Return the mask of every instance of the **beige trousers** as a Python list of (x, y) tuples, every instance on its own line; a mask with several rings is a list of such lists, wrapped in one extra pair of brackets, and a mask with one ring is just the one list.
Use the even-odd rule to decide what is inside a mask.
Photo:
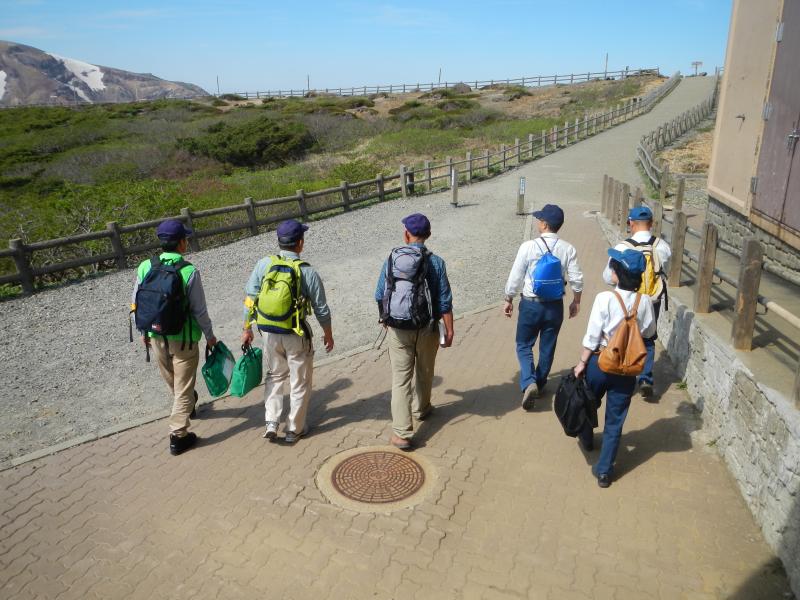
[(279, 334), (267, 332), (263, 334), (264, 347), (268, 369), (265, 386), (265, 418), (267, 422), (280, 422), (284, 409), (284, 384), (288, 379), (290, 403), (286, 421), (286, 431), (301, 432), (305, 426), (312, 385), (313, 367), (313, 347), (309, 338), (292, 334)]
[(171, 341), (168, 353), (166, 341), (160, 338), (151, 338), (151, 346), (154, 352), (162, 376), (166, 383), (173, 400), (173, 406), (169, 421), (170, 433), (180, 438), (187, 434), (190, 422), (189, 416), (195, 405), (194, 393), (197, 367), (199, 362), (199, 351), (197, 343), (190, 348), (181, 349), (181, 341)]
[[(393, 431), (398, 437), (409, 439), (413, 436), (412, 411), (416, 417), (427, 411), (430, 406), (435, 360), (439, 345), (439, 334), (436, 328), (427, 328), (413, 331), (396, 329), (389, 327), (387, 334), (389, 353), (392, 369), (392, 389), (391, 406)], [(412, 379), (416, 374), (415, 389), (416, 394), (412, 393)]]

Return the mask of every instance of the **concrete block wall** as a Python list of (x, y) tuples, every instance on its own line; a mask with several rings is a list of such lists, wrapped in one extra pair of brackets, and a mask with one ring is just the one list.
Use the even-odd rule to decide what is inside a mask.
[[(704, 432), (710, 438), (735, 479), (767, 542), (781, 560), (787, 572), (795, 595), (800, 596), (800, 412), (789, 399), (771, 389), (743, 364), (728, 341), (715, 332), (673, 293), (670, 297), (669, 311), (662, 311), (658, 326), (660, 341), (687, 387), (687, 392), (701, 414)], [(622, 237), (603, 217), (597, 217), (610, 245), (617, 243)]]
[(708, 201), (707, 218), (709, 222), (715, 224), (718, 229), (719, 243), (737, 254), (741, 252), (743, 239), (755, 236), (764, 247), (766, 268), (773, 273), (795, 284), (800, 285), (800, 252), (752, 223), (742, 215), (709, 196)]

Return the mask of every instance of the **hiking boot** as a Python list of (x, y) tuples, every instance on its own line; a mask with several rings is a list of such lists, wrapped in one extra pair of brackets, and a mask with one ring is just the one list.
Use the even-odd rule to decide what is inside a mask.
[(534, 382), (527, 386), (523, 393), (522, 402), (522, 408), (527, 411), (534, 409), (535, 400), (539, 395), (539, 390), (538, 385)]
[(611, 484), (611, 480), (610, 475), (606, 474), (602, 474), (597, 477), (597, 482), (599, 487), (604, 488), (608, 488)]
[(180, 455), (180, 454), (193, 447), (197, 441), (197, 435), (190, 431), (188, 434), (182, 437), (178, 437), (174, 435), (170, 435), (170, 453), (174, 456)]
[(652, 397), (653, 393), (653, 384), (643, 381), (639, 385), (639, 392), (642, 398), (648, 398)]
[(267, 421), (265, 431), (262, 437), (272, 442), (276, 440), (279, 423), (272, 421)]
[(298, 432), (292, 431), (288, 431), (285, 435), (284, 441), (288, 444), (292, 444), (296, 443), (299, 438), (304, 436), (308, 433), (308, 428), (304, 427), (302, 431)]
[(197, 414), (196, 410), (198, 401), (198, 394), (195, 389), (195, 391), (193, 391), (194, 397), (194, 404), (192, 410), (190, 414), (190, 419), (195, 419)]
[(396, 435), (392, 435), (390, 438), (391, 445), (400, 450), (405, 451), (409, 451), (413, 449), (413, 445), (410, 439), (402, 438)]

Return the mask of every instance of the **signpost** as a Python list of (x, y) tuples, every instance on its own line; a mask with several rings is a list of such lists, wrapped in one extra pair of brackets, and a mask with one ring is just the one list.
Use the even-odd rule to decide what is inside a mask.
[(456, 166), (452, 166), (450, 174), (450, 181), (452, 194), (451, 203), (454, 207), (458, 207), (458, 178)]
[(519, 180), (519, 187), (517, 203), (517, 215), (525, 215), (525, 196), (526, 178), (522, 175)]

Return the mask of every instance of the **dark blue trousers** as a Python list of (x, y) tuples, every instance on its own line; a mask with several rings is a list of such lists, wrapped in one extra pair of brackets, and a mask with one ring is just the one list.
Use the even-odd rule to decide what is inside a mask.
[[(605, 420), (602, 444), (598, 461), (591, 471), (597, 476), (604, 474), (613, 475), (613, 468), (620, 442), (622, 430), (627, 414), (636, 383), (636, 377), (607, 374), (598, 368), (598, 356), (593, 354), (590, 359), (585, 372), (585, 376), (588, 384), (598, 400), (605, 394)], [(587, 424), (580, 435), (583, 441), (587, 443), (592, 440), (592, 427)]]
[[(516, 351), (520, 367), (520, 385), (522, 392), (531, 384), (535, 382), (541, 389), (545, 385), (551, 368), (556, 347), (557, 337), (562, 324), (564, 311), (563, 300), (559, 300), (548, 302), (540, 302), (529, 299), (522, 298), (519, 305), (519, 311), (516, 334)], [(538, 365), (534, 363), (533, 349), (538, 337), (539, 341), (539, 358)]]
[[(644, 343), (647, 353), (645, 365), (643, 371), (639, 377), (639, 382), (653, 384), (653, 371), (655, 356), (655, 343), (657, 339), (657, 333), (651, 338), (645, 338)], [(661, 301), (653, 302), (654, 318), (657, 323), (660, 312)]]

